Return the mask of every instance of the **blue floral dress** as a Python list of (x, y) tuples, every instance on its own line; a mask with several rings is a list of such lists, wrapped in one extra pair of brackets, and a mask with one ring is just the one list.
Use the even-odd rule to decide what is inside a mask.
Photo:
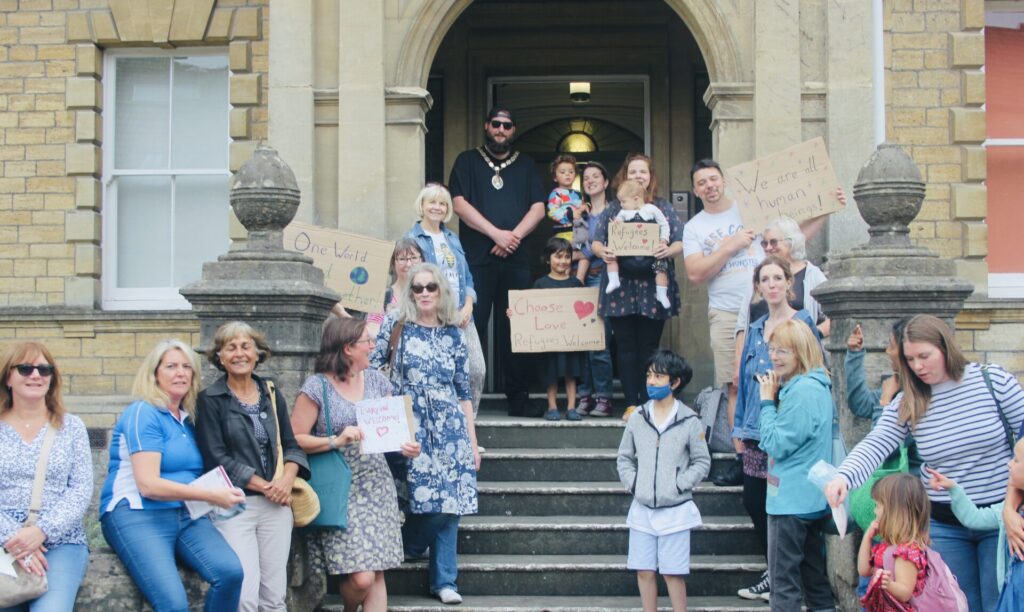
[[(427, 327), (407, 321), (402, 332), (392, 378), (402, 393), (412, 397), (414, 423), (416, 428), (416, 439), (421, 445), (421, 454), (409, 463), (407, 478), (410, 512), (414, 514), (442, 513), (460, 515), (475, 514), (478, 508), (477, 477), (473, 452), (466, 419), (459, 402), (471, 399), (467, 365), (467, 347), (462, 333), (457, 326)], [(371, 361), (377, 368), (387, 364), (388, 343), (398, 314), (394, 311), (386, 316), (378, 334)]]

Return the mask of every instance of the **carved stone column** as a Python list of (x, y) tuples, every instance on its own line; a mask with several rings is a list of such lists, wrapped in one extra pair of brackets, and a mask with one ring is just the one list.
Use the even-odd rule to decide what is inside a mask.
[[(892, 324), (901, 317), (924, 313), (940, 317), (952, 326), (953, 320), (974, 288), (968, 281), (955, 277), (956, 267), (954, 260), (942, 258), (925, 248), (912, 246), (908, 225), (919, 212), (925, 195), (925, 183), (912, 159), (897, 145), (881, 144), (860, 170), (853, 195), (861, 216), (869, 225), (869, 242), (833, 258), (828, 267), (829, 280), (811, 292), (831, 321), (831, 334), (825, 343), (830, 354), (834, 399), (839, 410), (842, 431), (849, 449), (870, 430), (871, 421), (853, 416), (847, 407), (844, 362), (847, 337), (857, 323), (864, 332), (865, 370), (869, 386), (879, 387), (881, 376), (891, 370), (884, 350), (890, 337)], [(833, 582), (844, 609), (855, 609), (853, 590), (857, 582), (855, 558), (858, 542), (849, 537), (841, 543), (836, 537), (830, 542), (829, 553)]]

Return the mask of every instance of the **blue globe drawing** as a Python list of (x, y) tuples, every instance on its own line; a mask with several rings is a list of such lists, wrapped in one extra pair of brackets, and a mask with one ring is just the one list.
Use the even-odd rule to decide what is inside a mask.
[(369, 279), (368, 273), (366, 269), (362, 267), (354, 267), (350, 273), (350, 280), (358, 285), (363, 285), (367, 283)]

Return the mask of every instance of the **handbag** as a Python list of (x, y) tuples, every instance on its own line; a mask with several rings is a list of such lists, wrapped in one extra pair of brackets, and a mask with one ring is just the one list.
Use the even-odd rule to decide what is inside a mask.
[[(48, 586), (46, 575), (40, 576), (26, 571), (20, 562), (13, 563), (16, 576), (0, 575), (0, 607), (10, 607), (38, 598), (47, 592)], [(27, 527), (36, 524), (41, 506), (49, 453), (56, 437), (56, 431), (51, 425), (47, 423), (40, 455), (37, 461), (30, 504), (27, 517), (23, 525)]]
[(908, 450), (906, 444), (901, 444), (898, 451), (884, 461), (868, 478), (863, 485), (849, 492), (850, 515), (865, 532), (875, 519), (875, 503), (871, 495), (872, 486), (879, 480), (889, 475), (909, 472)]
[[(291, 506), (293, 514), (294, 527), (306, 527), (320, 512), (320, 502), (316, 493), (306, 480), (296, 476), (293, 483), (291, 492), (292, 498)], [(275, 480), (281, 477), (284, 471), (284, 465), (283, 452), (280, 431), (280, 423), (278, 419), (275, 386), (273, 382), (268, 380), (267, 385), (275, 421), (277, 444), (278, 449), (274, 476)]]
[[(315, 528), (333, 528), (346, 529), (348, 516), (348, 500), (352, 477), (352, 471), (339, 450), (332, 449), (325, 452), (307, 455), (311, 474), (308, 483), (316, 493), (320, 504), (320, 512), (307, 526)], [(322, 390), (321, 410), (324, 415), (326, 431), (329, 435), (333, 430), (330, 419), (328, 400), (328, 385), (326, 377), (321, 376)]]

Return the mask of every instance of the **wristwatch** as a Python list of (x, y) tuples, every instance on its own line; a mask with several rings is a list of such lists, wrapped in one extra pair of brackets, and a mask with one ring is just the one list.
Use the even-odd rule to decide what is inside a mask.
[(333, 436), (329, 436), (328, 441), (329, 439), (329, 445), (331, 449), (337, 450), (338, 446), (335, 442), (339, 439), (337, 435), (331, 435)]

